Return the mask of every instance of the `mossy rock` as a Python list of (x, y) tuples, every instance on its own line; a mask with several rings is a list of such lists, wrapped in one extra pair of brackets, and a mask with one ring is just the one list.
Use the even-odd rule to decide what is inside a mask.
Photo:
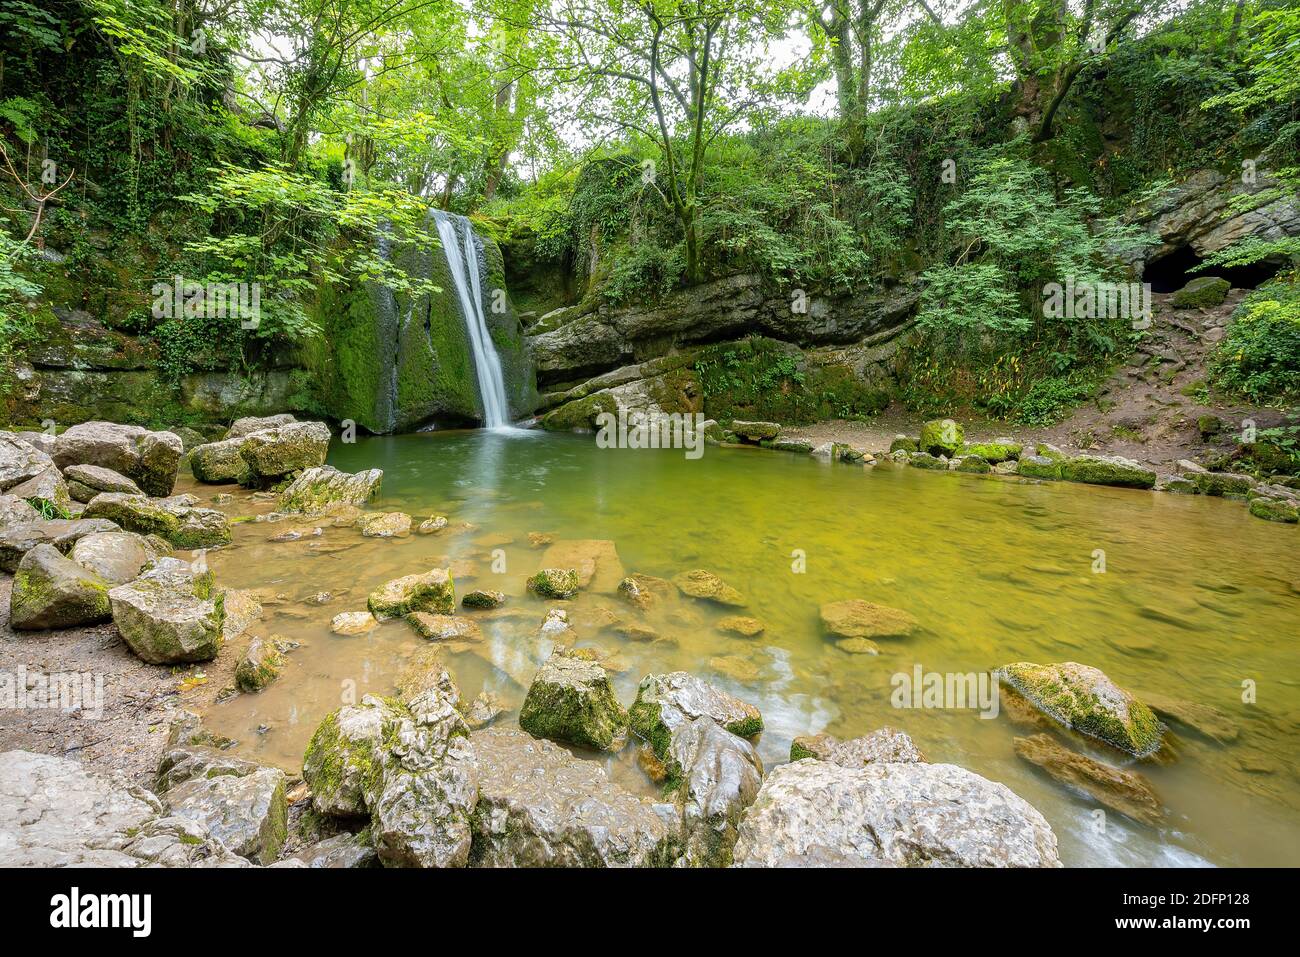
[(386, 730), (396, 725), (399, 715), (395, 702), (366, 695), (360, 705), (346, 706), (326, 716), (314, 733), (304, 754), (303, 777), (312, 790), (314, 808), (319, 813), (335, 817), (352, 818), (363, 816), (371, 810), (382, 786), (383, 748)]
[(927, 452), (933, 456), (944, 455), (950, 458), (961, 448), (964, 440), (964, 430), (962, 426), (951, 418), (927, 421), (922, 427), (918, 444), (920, 450)]
[(1017, 474), (1024, 477), (1049, 480), (1059, 480), (1061, 476), (1061, 462), (1052, 459), (1041, 455), (1032, 455), (1019, 458)]
[(556, 654), (551, 656), (533, 680), (519, 714), (519, 726), (533, 736), (601, 751), (618, 751), (626, 741), (628, 714), (616, 699), (606, 671), (600, 664), (574, 656)]
[(1066, 727), (1139, 757), (1147, 757), (1160, 748), (1164, 727), (1147, 706), (1116, 685), (1101, 670), (1073, 662), (1043, 665), (1019, 661), (998, 669), (996, 674), (1043, 712)]
[(962, 446), (959, 454), (963, 456), (978, 456), (988, 463), (993, 464), (1019, 458), (1024, 447), (1016, 443), (1004, 443), (990, 442), (988, 443), (969, 443)]
[(1294, 524), (1300, 521), (1300, 513), (1294, 503), (1281, 499), (1260, 497), (1252, 500), (1249, 505), (1249, 513), (1258, 518), (1276, 522)]
[(243, 692), (252, 693), (261, 691), (279, 677), (285, 662), (284, 656), (276, 645), (275, 640), (255, 637), (251, 642), (236, 667), (234, 675), (237, 687)]
[(918, 452), (910, 455), (907, 460), (908, 465), (917, 468), (931, 470), (946, 471), (948, 467), (947, 462), (927, 452)]
[(889, 452), (892, 453), (899, 451), (903, 451), (909, 453), (914, 453), (918, 451), (918, 446), (919, 440), (901, 436), (899, 436), (892, 441), (889, 447)]
[(1222, 304), (1231, 288), (1231, 283), (1222, 277), (1202, 276), (1193, 279), (1173, 294), (1171, 301), (1174, 308), (1211, 308)]
[(1064, 480), (1088, 484), (1149, 489), (1156, 483), (1156, 473), (1134, 462), (1116, 457), (1105, 457), (1079, 456), (1060, 463), (1060, 477)]
[(967, 473), (982, 474), (991, 473), (992, 467), (988, 461), (978, 454), (969, 454), (963, 456), (957, 467), (956, 471)]
[(586, 431), (597, 429), (597, 417), (604, 413), (616, 414), (618, 410), (618, 402), (609, 392), (601, 392), (593, 395), (571, 401), (544, 415), (540, 421), (541, 428), (550, 431)]
[(527, 580), (526, 586), (529, 591), (542, 598), (551, 599), (569, 599), (576, 595), (579, 588), (579, 577), (575, 568), (543, 568)]
[(448, 615), (452, 614), (455, 608), (454, 583), (448, 569), (433, 569), (426, 573), (405, 576), (388, 582), (371, 592), (368, 598), (368, 608), (377, 620), (403, 617), (409, 613), (420, 611)]
[(109, 621), (112, 616), (107, 584), (102, 578), (62, 555), (52, 544), (40, 544), (27, 552), (19, 564), (15, 574), (10, 597), (10, 626), (16, 630), (35, 630), (80, 626)]
[(1257, 484), (1255, 479), (1249, 475), (1208, 471), (1192, 473), (1185, 476), (1190, 479), (1200, 493), (1209, 496), (1245, 496)]

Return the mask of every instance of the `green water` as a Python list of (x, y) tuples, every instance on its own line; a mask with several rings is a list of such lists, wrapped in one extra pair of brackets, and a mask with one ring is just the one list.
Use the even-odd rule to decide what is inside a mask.
[[(388, 579), (454, 561), (459, 594), (474, 586), (502, 590), (516, 615), (480, 617), (486, 642), (447, 658), (467, 699), (488, 688), (515, 708), (551, 643), (536, 633), (547, 604), (525, 594), (524, 579), (538, 568), (545, 550), (529, 546), (528, 532), (614, 542), (623, 570), (668, 578), (689, 568), (709, 568), (742, 592), (767, 629), (755, 639), (725, 635), (712, 624), (730, 611), (678, 596), (646, 619), (664, 641), (626, 641), (605, 625), (639, 617), (610, 590), (621, 570), (606, 567), (570, 607), (579, 640), (615, 653), (624, 670), (614, 681), (625, 704), (647, 671), (689, 670), (758, 705), (767, 723), (758, 747), (767, 766), (785, 761), (793, 735), (825, 730), (846, 738), (889, 724), (910, 733), (931, 761), (956, 763), (1005, 784), (1039, 809), (1054, 826), (1066, 865), (1300, 865), (1300, 783), (1294, 761), (1300, 739), (1300, 680), (1295, 643), (1300, 606), (1297, 528), (1252, 519), (1240, 503), (1186, 496), (929, 472), (885, 465), (872, 470), (771, 451), (709, 448), (698, 462), (672, 450), (600, 450), (589, 437), (479, 433), (431, 433), (364, 440), (332, 449), (330, 463), (346, 471), (379, 466), (385, 473), (381, 508), (449, 516), (453, 527), (437, 535), (373, 541), (350, 529), (327, 528), (319, 538), (270, 544), (283, 524), (238, 524), (234, 546), (209, 557), (220, 582), (276, 594), (257, 630), (302, 640), (281, 679), (267, 691), (214, 705), (208, 720), (251, 754), (296, 771), (312, 729), (349, 691), (389, 693), (405, 661), (429, 645), (398, 620), (357, 638), (331, 635), (328, 620), (341, 611), (364, 609), (367, 591)], [(1213, 705), (1240, 728), (1237, 741), (1223, 746), (1186, 732), (1172, 736), (1172, 756), (1138, 766), (1169, 810), (1167, 826), (1155, 830), (1109, 812), (1103, 833), (1095, 827), (1094, 802), (1057, 784), (1014, 755), (1012, 737), (1030, 732), (1003, 714), (989, 721), (973, 710), (895, 709), (889, 678), (898, 671), (977, 672), (1016, 660), (1082, 662), (1102, 669), (1122, 686)], [(911, 639), (881, 640), (879, 656), (851, 655), (837, 649), (819, 628), (818, 605), (855, 596), (909, 611), (923, 626)], [(625, 785), (651, 793), (630, 749), (599, 759)], [(338, 596), (319, 608), (303, 600), (321, 590)], [(1246, 680), (1254, 682), (1256, 703), (1241, 701)], [(226, 510), (248, 513), (243, 499)], [(1116, 764), (1123, 756), (1090, 752)]]

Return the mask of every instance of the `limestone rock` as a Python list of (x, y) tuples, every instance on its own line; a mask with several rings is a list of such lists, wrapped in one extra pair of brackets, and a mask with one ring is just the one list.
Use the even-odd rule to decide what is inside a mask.
[(35, 477), (43, 472), (54, 463), (50, 456), (12, 432), (0, 431), (0, 492), (4, 492)]
[(1231, 288), (1231, 283), (1223, 278), (1211, 276), (1199, 276), (1191, 280), (1175, 292), (1171, 298), (1172, 305), (1177, 309), (1198, 308), (1211, 308), (1222, 304)]
[(673, 585), (665, 579), (634, 573), (621, 580), (617, 588), (618, 594), (636, 607), (645, 610), (657, 603), (673, 595)]
[(298, 471), (324, 465), (331, 436), (328, 426), (320, 422), (292, 422), (272, 429), (252, 432), (241, 439), (239, 453), (248, 469), (248, 480), (250, 484), (263, 486)]
[(197, 822), (235, 853), (261, 865), (270, 864), (277, 858), (287, 836), (287, 807), (285, 799), (285, 774), (278, 769), (262, 767), (249, 774), (238, 776), (228, 774), (192, 778), (166, 791), (165, 798), (172, 814), (183, 819)]
[(457, 640), (464, 641), (483, 641), (483, 635), (479, 625), (471, 619), (445, 614), (433, 614), (425, 612), (411, 612), (404, 617), (407, 622), (422, 638), (433, 641)]
[(57, 468), (51, 465), (32, 478), (9, 489), (9, 494), (22, 499), (52, 517), (70, 517), (73, 500), (68, 486)]
[(696, 569), (674, 576), (673, 582), (683, 594), (693, 598), (711, 601), (728, 606), (743, 607), (747, 602), (741, 593), (714, 574), (704, 569)]
[(369, 513), (361, 515), (359, 524), (363, 537), (382, 538), (389, 538), (405, 536), (409, 533), (412, 521), (410, 516), (401, 512), (388, 512), (384, 513)]
[(810, 758), (852, 768), (874, 763), (904, 763), (924, 761), (924, 756), (909, 736), (896, 728), (885, 727), (858, 738), (842, 741), (827, 733), (796, 737), (791, 745), (790, 761)]
[(1018, 756), (1042, 769), (1055, 780), (1083, 792), (1104, 806), (1145, 824), (1158, 825), (1164, 820), (1164, 809), (1145, 778), (1133, 771), (1110, 766), (1063, 747), (1048, 734), (1037, 734), (1030, 737), (1017, 737), (1012, 742)]
[(258, 637), (253, 637), (236, 666), (234, 675), (236, 684), (242, 692), (250, 693), (261, 691), (278, 677), (284, 665), (284, 656), (274, 639)]
[(1004, 786), (950, 764), (888, 763), (852, 768), (818, 760), (802, 760), (774, 768), (742, 822), (735, 850), (735, 864), (748, 867), (863, 866), (1055, 867), (1060, 865), (1055, 834), (1040, 813)]
[(343, 832), (303, 848), (291, 856), (280, 860), (279, 865), (296, 864), (309, 869), (332, 869), (373, 867), (378, 865), (378, 859), (374, 848), (363, 835)]
[(111, 589), (108, 594), (112, 607), (113, 620), (127, 643), (140, 658), (152, 664), (168, 664), (213, 660), (222, 645), (224, 610), (221, 602), (213, 598), (211, 572), (199, 573), (188, 563), (172, 558), (162, 558), (135, 581)]
[(202, 444), (191, 450), (189, 454), (189, 464), (195, 479), (201, 482), (212, 484), (227, 484), (239, 482), (246, 474), (247, 467), (240, 453), (242, 438), (233, 438), (220, 441)]
[(746, 638), (752, 638), (762, 634), (765, 629), (764, 623), (756, 618), (732, 615), (718, 620), (715, 624), (715, 628), (720, 631)]
[[(1151, 489), (1156, 481), (1156, 473), (1132, 460), (1117, 456), (1078, 456), (1059, 463), (1060, 478), (1069, 481), (1102, 485)], [(1020, 474), (1025, 474), (1022, 460)]]
[(901, 610), (857, 599), (822, 604), (820, 614), (823, 626), (828, 633), (845, 638), (896, 638), (909, 636), (917, 630), (919, 623), (911, 614)]
[(329, 466), (320, 466), (305, 470), (287, 487), (280, 493), (278, 504), (280, 511), (293, 512), (316, 513), (333, 503), (339, 502), (356, 506), (362, 506), (379, 494), (384, 472), (380, 469), (370, 469), (355, 473), (346, 473)]
[(336, 634), (347, 636), (352, 636), (368, 632), (377, 626), (377, 619), (369, 611), (342, 612), (331, 619), (331, 630)]
[(53, 460), (62, 470), (74, 465), (95, 465), (114, 471), (133, 480), (145, 494), (155, 496), (170, 496), (174, 486), (183, 450), (183, 443), (179, 437), (169, 432), (152, 432), (142, 427), (98, 421), (74, 425), (56, 437)]
[(99, 492), (118, 492), (128, 494), (143, 494), (138, 485), (132, 480), (115, 471), (99, 466), (82, 464), (69, 466), (63, 473), (73, 498), (78, 502), (87, 503)]
[(747, 441), (756, 443), (762, 440), (774, 440), (780, 432), (781, 427), (777, 422), (747, 421), (734, 420), (731, 425), (731, 430), (734, 434)]
[(157, 535), (179, 548), (196, 549), (229, 544), (231, 540), (230, 520), (220, 511), (193, 506), (183, 499), (155, 499), (140, 495), (105, 492), (96, 496), (86, 507), (83, 517), (106, 519), (127, 530), (143, 535)]
[(533, 680), (519, 715), (519, 726), (532, 735), (596, 750), (618, 751), (626, 741), (627, 713), (616, 699), (606, 671), (596, 663), (558, 653), (549, 658)]
[(962, 446), (964, 439), (964, 428), (953, 419), (930, 420), (922, 425), (918, 446), (919, 450), (934, 456), (944, 455), (951, 459)]
[(726, 730), (741, 737), (751, 737), (763, 730), (763, 720), (758, 708), (686, 672), (647, 675), (640, 683), (636, 701), (630, 710), (634, 730), (652, 744), (665, 733), (661, 711), (666, 707), (679, 711), (689, 718), (708, 717)]
[(499, 607), (505, 603), (506, 597), (503, 592), (481, 589), (475, 589), (465, 594), (462, 599), (462, 606), (468, 608), (491, 609)]
[(571, 568), (543, 568), (527, 580), (527, 589), (541, 598), (568, 599), (576, 595), (579, 587), (579, 579), (577, 571)]
[(377, 620), (402, 617), (411, 612), (420, 611), (449, 615), (455, 610), (454, 586), (448, 569), (434, 569), (426, 573), (409, 575), (388, 582), (371, 592), (368, 599), (369, 610)]
[(542, 555), (540, 564), (543, 569), (573, 569), (577, 577), (578, 588), (606, 592), (613, 591), (624, 574), (623, 567), (617, 553), (614, 542), (607, 540), (562, 540), (550, 544)]
[(282, 413), (269, 416), (259, 417), (243, 417), (235, 420), (227, 432), (225, 438), (230, 439), (242, 438), (255, 432), (271, 430), (290, 424), (296, 421), (295, 417), (288, 413)]
[(14, 522), (0, 528), (0, 570), (14, 573), (26, 553), (40, 544), (50, 544), (65, 554), (81, 538), (95, 533), (120, 530), (114, 522), (103, 519), (45, 519), (38, 520)]
[(64, 556), (53, 545), (41, 544), (29, 551), (19, 564), (13, 583), (10, 599), (10, 625), (16, 630), (33, 630), (71, 627), (109, 621), (112, 616), (107, 583), (97, 575)]
[(160, 557), (160, 549), (155, 541), (133, 532), (115, 531), (90, 534), (78, 539), (73, 545), (69, 555), (71, 560), (92, 572), (111, 585), (125, 584), (137, 578), (149, 564)]

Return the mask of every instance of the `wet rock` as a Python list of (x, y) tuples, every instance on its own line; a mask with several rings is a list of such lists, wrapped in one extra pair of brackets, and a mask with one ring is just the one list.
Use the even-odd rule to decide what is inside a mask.
[(658, 602), (670, 597), (673, 593), (673, 584), (664, 579), (653, 576), (634, 573), (623, 578), (617, 587), (617, 594), (641, 610), (647, 610)]
[(571, 568), (558, 568), (544, 567), (526, 581), (528, 590), (540, 597), (554, 599), (568, 599), (576, 595), (579, 587), (579, 577), (577, 571)]
[(121, 530), (114, 522), (103, 519), (54, 519), (48, 520), (37, 518), (36, 520), (11, 522), (0, 529), (0, 570), (13, 573), (27, 552), (41, 544), (50, 544), (63, 553), (68, 552), (79, 539), (95, 533)]
[(740, 683), (747, 684), (755, 682), (759, 677), (761, 670), (757, 664), (745, 656), (739, 655), (712, 656), (709, 660), (709, 666), (712, 671)]
[(1019, 459), (1017, 474), (1023, 477), (1050, 480), (1060, 480), (1062, 461), (1041, 455), (1032, 455), (1030, 456), (1023, 456)]
[(1200, 276), (1193, 279), (1172, 294), (1171, 303), (1176, 309), (1199, 308), (1211, 308), (1222, 304), (1231, 288), (1231, 284), (1227, 279), (1211, 276)]
[(426, 573), (410, 575), (390, 581), (371, 592), (368, 599), (369, 611), (379, 620), (402, 617), (411, 612), (420, 611), (449, 615), (454, 612), (455, 605), (453, 581), (448, 570), (435, 568)]
[(1043, 665), (1020, 662), (997, 669), (996, 674), (1042, 711), (1066, 727), (1139, 757), (1149, 756), (1160, 748), (1163, 727), (1148, 707), (1115, 684), (1100, 670), (1073, 662)]
[(478, 766), (478, 802), (474, 813), (472, 865), (487, 867), (569, 867), (664, 866), (671, 860), (674, 832), (668, 821), (650, 805), (609, 780), (598, 763), (577, 759), (565, 749), (515, 730), (493, 729), (470, 735)]
[[(378, 495), (382, 484), (383, 470), (371, 469), (355, 473), (342, 472), (328, 465), (305, 469), (279, 496), (278, 507), (283, 511), (290, 512), (317, 513), (336, 502), (361, 507)], [(407, 529), (411, 519), (407, 516)]]
[(462, 606), (467, 608), (490, 609), (499, 607), (505, 603), (506, 597), (503, 592), (481, 589), (476, 589), (466, 593), (462, 599)]
[(74, 465), (95, 465), (114, 471), (133, 480), (145, 494), (155, 496), (170, 496), (174, 486), (183, 450), (183, 443), (179, 437), (169, 432), (152, 432), (139, 426), (123, 425), (101, 421), (82, 423), (71, 427), (57, 436), (52, 458), (61, 470)]
[(162, 558), (135, 581), (112, 588), (109, 592), (113, 620), (128, 645), (141, 659), (153, 664), (188, 663), (213, 660), (222, 645), (223, 604), (213, 600), (211, 572), (199, 573), (188, 563), (172, 558)]
[(152, 793), (131, 783), (124, 774), (93, 770), (72, 759), (14, 750), (0, 754), (0, 867), (133, 867), (151, 864), (170, 866), (247, 866), (202, 828), (165, 818), (162, 803)]
[(750, 737), (759, 733), (763, 727), (762, 715), (756, 707), (686, 672), (647, 675), (640, 683), (636, 700), (629, 713), (633, 730), (659, 750), (658, 744), (671, 730), (664, 716), (669, 710), (678, 712), (690, 719), (706, 716), (728, 731), (741, 737)]
[(1249, 475), (1217, 472), (1199, 471), (1184, 476), (1191, 480), (1201, 494), (1212, 496), (1244, 496), (1257, 484), (1255, 479)]
[(1048, 734), (1040, 734), (1030, 737), (1017, 737), (1012, 742), (1017, 755), (1042, 769), (1055, 780), (1084, 793), (1102, 805), (1140, 822), (1156, 826), (1164, 820), (1164, 809), (1145, 779), (1135, 772), (1109, 766), (1063, 747)]
[(1249, 511), (1251, 515), (1265, 520), (1282, 523), (1295, 524), (1300, 521), (1300, 511), (1294, 502), (1278, 498), (1256, 498), (1249, 503)]
[(987, 474), (992, 472), (992, 467), (983, 457), (973, 454), (963, 456), (960, 460), (956, 460), (955, 470), (960, 472), (974, 474)]
[(742, 594), (713, 573), (703, 569), (696, 569), (674, 576), (673, 582), (683, 594), (696, 599), (712, 601), (727, 606), (742, 607), (747, 603)]
[(602, 751), (618, 751), (626, 741), (628, 715), (615, 696), (606, 671), (598, 664), (556, 652), (549, 658), (532, 681), (519, 715), (519, 727), (535, 736)]
[(240, 453), (242, 438), (235, 438), (203, 444), (192, 449), (189, 454), (189, 463), (192, 474), (197, 481), (212, 484), (227, 484), (239, 482), (246, 477), (247, 467)]
[(114, 531), (96, 533), (82, 537), (75, 542), (69, 554), (71, 560), (97, 575), (110, 585), (124, 584), (137, 578), (149, 564), (159, 558), (162, 551), (157, 542), (133, 532)]
[(277, 769), (261, 767), (252, 773), (240, 776), (228, 775), (192, 778), (166, 791), (165, 799), (172, 815), (201, 825), (235, 853), (256, 863), (266, 865), (276, 860), (287, 836), (287, 807), (285, 799), (285, 774)]
[(448, 524), (448, 519), (444, 516), (434, 516), (420, 523), (417, 530), (419, 534), (433, 534), (446, 528)]
[(930, 420), (922, 425), (918, 445), (920, 450), (936, 457), (942, 455), (951, 459), (962, 446), (964, 439), (964, 428), (953, 419)]
[(118, 492), (128, 494), (143, 494), (138, 485), (132, 480), (113, 470), (93, 465), (73, 465), (64, 470), (63, 477), (68, 483), (69, 492), (75, 501), (88, 504), (99, 492)]
[(910, 614), (901, 610), (857, 599), (822, 604), (819, 615), (827, 633), (845, 638), (896, 638), (909, 636), (918, 629), (920, 623)]
[(504, 705), (498, 697), (491, 692), (483, 691), (463, 711), (466, 723), (473, 731), (490, 725), (506, 710)]
[(885, 727), (858, 738), (842, 741), (827, 733), (797, 737), (793, 740), (789, 760), (794, 761), (810, 758), (850, 768), (855, 768), (875, 763), (908, 763), (925, 761), (923, 754), (908, 735), (897, 729)]
[(731, 425), (731, 430), (735, 435), (748, 442), (757, 443), (763, 440), (772, 440), (776, 438), (782, 428), (778, 423), (758, 421), (746, 421), (734, 420)]
[(765, 626), (761, 621), (755, 618), (743, 616), (727, 616), (715, 622), (715, 628), (725, 633), (747, 638), (755, 637), (763, 633)]
[(313, 869), (366, 868), (378, 866), (378, 858), (373, 846), (364, 834), (354, 834), (343, 832), (303, 848), (291, 856), (280, 861), (279, 865), (297, 864), (303, 867)]
[(613, 591), (624, 574), (624, 569), (618, 556), (614, 542), (607, 540), (567, 540), (561, 539), (550, 545), (542, 555), (540, 564), (543, 569), (573, 569), (577, 576), (578, 588), (606, 592)]
[(333, 633), (346, 636), (354, 636), (371, 631), (378, 623), (376, 618), (369, 611), (342, 612), (331, 620), (331, 629)]
[(359, 522), (362, 535), (366, 537), (388, 538), (405, 536), (410, 531), (412, 520), (410, 516), (401, 512), (389, 512), (385, 513), (371, 513), (362, 515)]
[(40, 474), (55, 463), (49, 455), (12, 432), (0, 431), (0, 492), (4, 492), (15, 486), (26, 482)]
[(245, 693), (254, 693), (262, 690), (279, 677), (285, 662), (284, 655), (273, 639), (254, 637), (236, 666), (234, 675), (237, 687)]
[(946, 458), (936, 457), (926, 452), (919, 452), (908, 456), (907, 463), (910, 467), (932, 470), (947, 470), (948, 466), (948, 461)]
[(126, 530), (143, 535), (158, 535), (176, 547), (190, 549), (213, 547), (231, 543), (230, 520), (220, 511), (192, 506), (186, 500), (156, 499), (140, 495), (106, 492), (98, 494), (87, 506), (83, 517), (107, 519)]
[(316, 729), (304, 754), (303, 778), (311, 786), (314, 809), (321, 814), (347, 818), (364, 816), (369, 813), (380, 793), (384, 759), (384, 726), (395, 727), (400, 717), (400, 705), (394, 701), (366, 695), (358, 705), (345, 706), (329, 714)]
[(24, 500), (43, 513), (53, 517), (65, 518), (71, 516), (72, 497), (69, 489), (58, 469), (51, 465), (30, 479), (9, 489), (9, 494)]
[(97, 575), (64, 556), (53, 545), (41, 544), (29, 551), (20, 562), (15, 575), (10, 598), (10, 626), (16, 630), (34, 630), (71, 627), (109, 621), (112, 616), (107, 583)]
[(1059, 867), (1056, 835), (1039, 812), (1008, 789), (951, 764), (889, 763), (850, 768), (823, 761), (802, 760), (774, 768), (742, 822), (734, 862), (745, 867), (868, 866)]
[(413, 612), (404, 616), (407, 623), (423, 638), (433, 641), (457, 640), (466, 641), (483, 641), (483, 635), (478, 624), (470, 619), (444, 614), (434, 614), (423, 612)]
[(999, 439), (993, 442), (963, 444), (960, 450), (961, 456), (978, 456), (991, 465), (1019, 458), (1023, 450), (1023, 446), (1010, 440)]
[(1207, 705), (1145, 691), (1140, 698), (1157, 716), (1168, 721), (1173, 721), (1205, 737), (1222, 744), (1228, 744), (1238, 739), (1239, 727), (1226, 713)]
[[(1150, 489), (1154, 486), (1157, 474), (1132, 460), (1117, 456), (1079, 456), (1060, 463), (1060, 477), (1064, 480), (1089, 484)], [(1021, 474), (1025, 474), (1022, 463)]]
[(322, 422), (294, 422), (271, 429), (249, 433), (242, 440), (238, 451), (248, 469), (247, 484), (265, 486), (292, 473), (324, 465), (330, 439), (330, 429)]

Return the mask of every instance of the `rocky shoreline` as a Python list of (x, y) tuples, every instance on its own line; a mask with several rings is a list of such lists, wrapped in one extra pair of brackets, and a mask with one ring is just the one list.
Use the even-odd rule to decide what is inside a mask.
[[(1008, 788), (955, 765), (929, 763), (911, 737), (891, 727), (845, 742), (824, 734), (796, 739), (788, 763), (765, 769), (754, 745), (765, 724), (758, 708), (687, 672), (645, 674), (631, 703), (619, 702), (600, 656), (571, 642), (565, 602), (593, 583), (603, 542), (557, 551), (517, 599), (482, 589), (459, 596), (464, 608), (493, 608), (510, 601), (544, 602), (555, 649), (528, 683), (516, 730), (497, 722), (501, 709), (487, 699), (463, 700), (441, 653), (478, 627), (458, 610), (456, 586), (449, 568), (417, 568), (372, 590), (363, 609), (333, 616), (332, 628), (341, 634), (399, 618), (432, 644), (432, 654), (413, 658), (395, 693), (345, 705), (322, 720), (303, 756), (301, 777), (239, 757), (193, 713), (176, 706), (174, 667), (200, 664), (211, 671), (194, 709), (228, 694), (254, 694), (276, 680), (295, 644), (251, 629), (262, 611), (256, 594), (221, 587), (207, 567), (204, 551), (231, 543), (231, 518), (190, 494), (172, 495), (183, 460), (202, 482), (241, 485), (295, 527), (328, 525), (378, 539), (411, 534), (412, 516), (367, 509), (383, 478), (377, 468), (351, 475), (324, 465), (329, 427), (284, 415), (236, 422), (225, 438), (186, 449), (179, 435), (91, 422), (58, 435), (0, 433), (0, 559), (11, 580), (0, 580), (2, 661), (47, 671), (109, 671), (118, 702), (106, 716), (118, 745), (83, 763), (24, 727), (0, 755), (0, 863), (36, 865), (299, 866), (1060, 866), (1056, 836), (1040, 813)], [(1005, 693), (1038, 734), (1016, 740), (1017, 753), (1050, 777), (1145, 825), (1159, 824), (1164, 809), (1132, 762), (1158, 758), (1166, 725), (1147, 705), (1086, 664), (1018, 662), (999, 670)], [(1157, 476), (1134, 463), (1026, 450), (1012, 442), (966, 443), (961, 427), (945, 419), (875, 455), (838, 444), (800, 450), (855, 464), (902, 461), (913, 467), (1062, 478), (1144, 488), (1157, 487)], [(843, 651), (872, 654), (875, 638), (910, 635), (917, 622), (902, 610), (851, 599), (820, 608), (824, 631)], [(744, 596), (712, 572), (694, 568), (667, 580), (637, 573), (619, 579), (615, 593), (636, 613), (668, 594), (739, 610)], [(633, 794), (583, 755), (636, 748), (638, 764), (658, 789), (654, 798)], [(789, 449), (777, 424), (733, 422), (723, 440)], [(1196, 724), (1184, 704), (1164, 704), (1161, 717)], [(762, 623), (736, 614), (725, 621), (741, 635)], [(438, 515), (419, 524), (417, 533), (436, 534), (449, 523)], [(37, 638), (67, 635), (56, 652), (35, 650)], [(1109, 763), (1082, 753), (1084, 741), (1116, 756)], [(17, 710), (7, 716), (7, 729), (32, 715)]]

